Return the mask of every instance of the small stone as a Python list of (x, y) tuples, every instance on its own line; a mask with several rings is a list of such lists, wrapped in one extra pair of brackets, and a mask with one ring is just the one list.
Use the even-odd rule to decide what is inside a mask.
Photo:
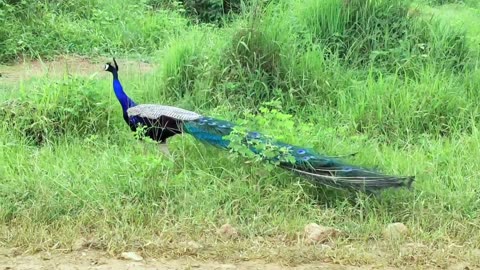
[(121, 253), (121, 258), (122, 258), (126, 260), (138, 261), (142, 261), (143, 259), (143, 257), (134, 252), (125, 252)]
[(328, 227), (319, 225), (314, 223), (310, 223), (305, 226), (304, 231), (306, 238), (306, 242), (309, 243), (323, 243), (334, 238), (336, 238), (340, 235), (341, 231), (332, 227)]
[(236, 228), (231, 225), (227, 223), (227, 224), (222, 225), (218, 230), (217, 228), (217, 234), (223, 236), (221, 237), (230, 238), (234, 238), (238, 236), (238, 232)]
[(52, 258), (52, 256), (50, 252), (47, 252), (43, 254), (42, 253), (41, 258), (43, 260), (51, 260)]
[(402, 223), (396, 222), (398, 223), (394, 223), (388, 224), (386, 228), (384, 229), (383, 234), (384, 238), (389, 239), (397, 239), (403, 237), (407, 235), (409, 231), (407, 227)]

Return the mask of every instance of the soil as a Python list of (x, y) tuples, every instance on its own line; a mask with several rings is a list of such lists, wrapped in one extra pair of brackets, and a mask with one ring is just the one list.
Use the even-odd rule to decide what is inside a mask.
[[(51, 61), (45, 61), (35, 60), (33, 61), (25, 60), (13, 65), (0, 65), (0, 84), (15, 84), (22, 81), (38, 77), (61, 77), (67, 75), (94, 76), (94, 75), (105, 76), (110, 75), (103, 71), (104, 64), (113, 60), (110, 58), (95, 58), (95, 59), (77, 56), (60, 56)], [(125, 59), (117, 58), (122, 73), (136, 72), (141, 73), (146, 73), (152, 71), (154, 66), (148, 63)]]
[(342, 270), (365, 269), (379, 269), (372, 267), (359, 267), (338, 265), (320, 262), (290, 267), (283, 265), (258, 261), (247, 261), (235, 263), (208, 261), (198, 261), (192, 258), (184, 258), (175, 260), (146, 258), (141, 261), (132, 261), (126, 260), (112, 256), (104, 252), (93, 250), (87, 250), (64, 253), (60, 252), (42, 252), (32, 255), (17, 255), (10, 249), (0, 250), (0, 270), (61, 270), (134, 270), (156, 270), (189, 269), (212, 269), (225, 270), (229, 269), (244, 270), (263, 269), (268, 270), (285, 269), (308, 270), (321, 269)]

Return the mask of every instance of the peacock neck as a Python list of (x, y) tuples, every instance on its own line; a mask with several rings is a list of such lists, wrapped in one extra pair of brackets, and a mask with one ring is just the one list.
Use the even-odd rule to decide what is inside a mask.
[(113, 84), (114, 92), (116, 96), (122, 107), (123, 112), (126, 113), (127, 109), (136, 105), (134, 101), (128, 97), (128, 96), (124, 91), (122, 86), (118, 78), (118, 74), (115, 72), (113, 72)]

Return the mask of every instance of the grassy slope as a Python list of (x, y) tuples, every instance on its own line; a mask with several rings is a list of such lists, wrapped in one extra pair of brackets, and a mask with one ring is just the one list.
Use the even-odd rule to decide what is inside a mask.
[[(93, 120), (98, 132), (79, 129), (58, 137), (47, 131), (45, 136), (55, 140), (42, 147), (30, 146), (6, 125), (0, 130), (0, 214), (2, 243), (33, 249), (69, 247), (79, 237), (89, 238), (94, 246), (116, 252), (129, 248), (138, 248), (157, 255), (191, 255), (220, 258), (263, 257), (295, 263), (315, 259), (326, 259), (353, 264), (376, 263), (398, 265), (444, 266), (455, 260), (466, 260), (478, 266), (480, 261), (468, 252), (480, 246), (478, 188), (480, 145), (475, 106), (478, 96), (471, 92), (479, 83), (476, 69), (466, 75), (440, 74), (428, 68), (421, 71), (419, 81), (402, 82), (392, 74), (379, 78), (356, 76), (357, 72), (317, 63), (313, 53), (304, 64), (321, 67), (335, 91), (336, 108), (326, 107), (318, 94), (300, 106), (283, 94), (284, 106), (297, 108), (295, 127), (302, 129), (302, 137), (284, 120), (279, 124), (279, 115), (268, 113), (258, 119), (269, 122), (268, 132), (291, 142), (311, 146), (332, 155), (360, 152), (353, 162), (378, 166), (391, 173), (417, 175), (415, 191), (387, 192), (378, 198), (366, 198), (361, 195), (346, 196), (341, 192), (312, 188), (303, 180), (276, 170), (268, 170), (261, 164), (238, 164), (245, 161), (202, 145), (185, 136), (172, 140), (173, 160), (162, 157), (156, 147), (135, 141), (124, 126), (108, 78), (66, 78), (54, 81), (36, 80), (20, 86), (27, 99), (42, 104), (41, 112), (61, 111), (62, 123), (73, 129), (80, 119)], [(178, 39), (190, 41), (184, 46), (174, 40), (162, 54), (164, 66), (153, 74), (121, 73), (124, 88), (138, 101), (169, 103), (199, 110), (230, 119), (236, 119), (248, 100), (229, 98), (212, 108), (211, 100), (219, 93), (200, 89), (235, 90), (242, 79), (255, 89), (263, 83), (258, 78), (234, 78), (215, 87), (208, 72), (217, 72), (201, 56), (217, 57), (237, 26), (225, 30), (193, 29)], [(334, 248), (326, 252), (304, 245), (300, 234), (305, 224), (311, 222), (333, 226), (346, 232)], [(398, 243), (381, 240), (381, 231), (389, 222), (404, 222), (412, 231), (407, 239)], [(215, 235), (215, 227), (228, 222), (240, 229), (240, 240), (222, 240)], [(192, 76), (189, 71), (201, 78), (193, 87), (187, 79), (165, 83), (165, 78), (174, 73), (176, 77)], [(78, 109), (77, 99), (91, 106), (77, 119), (65, 108)], [(191, 62), (204, 64), (200, 70), (189, 70), (178, 73), (177, 65)], [(179, 99), (164, 91), (169, 88), (196, 90)], [(199, 250), (186, 249), (180, 242), (194, 239), (207, 247)], [(432, 135), (440, 121), (450, 128), (446, 138)], [(428, 248), (404, 246), (409, 242), (424, 243)], [(364, 134), (356, 131), (358, 121), (366, 126)], [(55, 124), (36, 119), (48, 129)], [(389, 101), (396, 101), (393, 109), (386, 105)], [(28, 92), (41, 94), (33, 97)], [(414, 133), (423, 128), (425, 133)], [(87, 100), (76, 97), (87, 96)]]
[(428, 16), (435, 16), (439, 17), (443, 20), (454, 26), (467, 31), (469, 35), (470, 45), (473, 47), (478, 49), (480, 42), (480, 27), (478, 27), (480, 20), (480, 10), (474, 6), (463, 5), (453, 4), (445, 4), (447, 5), (435, 6), (436, 7), (422, 6), (421, 8), (426, 14)]

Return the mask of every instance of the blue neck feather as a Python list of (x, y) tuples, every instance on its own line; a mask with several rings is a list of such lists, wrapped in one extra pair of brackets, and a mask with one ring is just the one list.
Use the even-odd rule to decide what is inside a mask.
[(113, 84), (114, 92), (116, 96), (122, 107), (124, 114), (126, 114), (128, 108), (135, 106), (136, 106), (136, 104), (133, 100), (129, 98), (125, 92), (124, 93), (123, 88), (118, 78), (118, 75), (116, 71), (111, 73), (113, 73)]

